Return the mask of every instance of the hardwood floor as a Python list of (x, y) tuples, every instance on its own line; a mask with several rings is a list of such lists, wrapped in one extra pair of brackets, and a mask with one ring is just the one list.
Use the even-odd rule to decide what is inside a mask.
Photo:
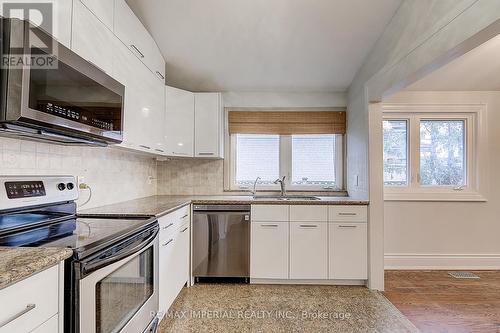
[(448, 271), (385, 271), (385, 290), (384, 294), (422, 333), (447, 333), (478, 332), (483, 333), (500, 332), (500, 271), (474, 271), (481, 279), (456, 279), (448, 275)]

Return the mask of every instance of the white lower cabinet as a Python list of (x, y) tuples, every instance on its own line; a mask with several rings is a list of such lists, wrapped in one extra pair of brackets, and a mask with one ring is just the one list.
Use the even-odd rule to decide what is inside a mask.
[(0, 324), (1, 322), (0, 333), (11, 333), (9, 332), (24, 333), (32, 332), (43, 333), (48, 332), (52, 333), (63, 332), (59, 327), (59, 312), (62, 308), (59, 302), (60, 285), (59, 281), (61, 277), (59, 266), (56, 265), (1, 290), (0, 291)]
[(175, 212), (159, 219), (160, 227), (159, 272), (159, 311), (162, 316), (166, 314), (177, 296), (189, 279), (189, 267), (190, 235), (189, 220), (176, 229), (169, 229), (167, 226), (171, 225), (172, 218), (169, 215), (175, 214)]
[(321, 222), (290, 222), (290, 279), (328, 279), (328, 242), (327, 223)]
[(294, 280), (325, 280), (334, 284), (336, 280), (367, 280), (367, 221), (366, 206), (336, 206), (306, 205), (261, 205), (252, 205), (250, 276), (256, 283), (269, 283), (260, 280), (290, 280), (292, 284)]
[(251, 236), (250, 277), (258, 279), (288, 279), (289, 267), (288, 269), (289, 255), (289, 226), (288, 222), (252, 222), (251, 227)]
[(367, 223), (329, 223), (329, 279), (367, 279)]

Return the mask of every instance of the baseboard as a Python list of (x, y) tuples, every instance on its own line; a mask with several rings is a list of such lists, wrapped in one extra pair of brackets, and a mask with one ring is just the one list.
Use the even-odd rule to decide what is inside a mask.
[(384, 265), (386, 270), (394, 269), (403, 270), (482, 270), (500, 270), (500, 254), (401, 254), (387, 253), (384, 257)]
[(333, 280), (311, 279), (269, 279), (251, 278), (250, 281), (251, 284), (268, 284), (291, 285), (353, 285), (355, 286), (366, 285), (366, 280)]

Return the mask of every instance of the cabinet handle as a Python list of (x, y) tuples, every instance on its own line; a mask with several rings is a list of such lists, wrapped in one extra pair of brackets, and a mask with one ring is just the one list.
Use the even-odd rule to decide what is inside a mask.
[(337, 227), (342, 228), (357, 228), (357, 226), (355, 225), (340, 225)]
[(130, 47), (134, 49), (140, 56), (142, 58), (144, 58), (145, 57), (143, 53), (133, 44), (131, 44)]
[(166, 246), (172, 242), (174, 240), (172, 239), (169, 240), (163, 244), (162, 245), (162, 246)]
[(166, 229), (174, 225), (174, 223), (171, 223), (169, 224), (162, 229)]
[(156, 73), (163, 81), (165, 79), (164, 75), (163, 75), (158, 71), (156, 71)]
[(185, 215), (180, 218), (183, 219), (189, 216), (189, 214), (185, 214)]
[(261, 227), (278, 227), (278, 224), (261, 224)]
[(151, 147), (144, 145), (138, 145), (141, 147), (147, 149), (151, 149)]
[(215, 154), (216, 153), (208, 152), (202, 152), (198, 153), (198, 155), (203, 156), (211, 156)]
[(317, 225), (299, 225), (300, 228), (316, 228), (319, 226)]
[(190, 155), (186, 153), (172, 152), (172, 154), (177, 155), (188, 156)]
[(356, 216), (357, 214), (358, 213), (345, 212), (341, 212), (337, 214), (340, 216)]
[(188, 228), (187, 226), (186, 228), (181, 231), (182, 233), (186, 231)]
[(162, 152), (164, 152), (164, 150), (160, 149), (155, 149), (155, 151)]
[(36, 308), (36, 304), (28, 304), (23, 310), (0, 323), (0, 328), (1, 328), (12, 322), (17, 319)]

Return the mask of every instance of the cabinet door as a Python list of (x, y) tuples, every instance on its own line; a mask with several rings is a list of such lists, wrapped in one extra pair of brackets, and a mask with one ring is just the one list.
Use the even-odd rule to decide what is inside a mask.
[(329, 279), (367, 279), (367, 223), (329, 223)]
[(161, 242), (159, 246), (159, 297), (159, 311), (162, 316), (166, 313), (174, 301), (177, 295), (177, 291), (175, 287), (176, 282), (177, 268), (175, 265), (176, 260), (175, 253), (175, 249), (177, 241), (177, 237), (173, 236), (172, 237)]
[(189, 264), (190, 242), (190, 230), (189, 225), (183, 225), (179, 232), (179, 240), (176, 248), (177, 256), (178, 263), (177, 264), (178, 269), (175, 270), (178, 272), (177, 279), (177, 286), (180, 292), (183, 287), (189, 280)]
[(165, 134), (167, 155), (173, 156), (194, 157), (194, 94), (191, 92), (167, 86), (166, 89), (166, 95)]
[[(72, 0), (59, 0), (50, 2), (45, 0), (45, 1), (36, 0), (27, 2), (35, 4), (39, 2), (52, 4), (53, 15), (52, 20), (51, 31), (47, 31), (63, 45), (69, 48), (71, 47), (71, 29), (72, 7)], [(3, 13), (3, 8), (4, 4), (12, 4), (15, 6), (20, 1), (4, 0), (0, 0), (0, 16), (6, 16), (8, 15), (13, 18), (18, 18), (22, 20), (27, 19), (24, 15), (24, 11), (15, 10), (9, 13)], [(38, 14), (34, 17), (38, 18)]]
[(213, 158), (217, 157), (222, 158), (222, 131), (223, 133), (221, 117), (222, 119), (221, 98), (220, 93), (195, 93), (195, 157), (206, 157)]
[(124, 0), (115, 0), (115, 7), (114, 32), (117, 37), (128, 47), (132, 50), (137, 57), (154, 73), (158, 80), (164, 83), (165, 75), (165, 62), (154, 40), (149, 33)]
[(113, 22), (114, 0), (80, 0), (89, 10), (93, 12), (93, 13), (108, 29), (113, 30)]
[(71, 49), (82, 57), (110, 75), (113, 73), (113, 55), (114, 37), (112, 32), (88, 9), (78, 0), (73, 0), (73, 7), (72, 43)]
[(288, 273), (289, 269), (288, 265), (289, 257), (288, 242), (289, 244), (289, 227), (288, 222), (253, 222), (251, 225), (251, 244), (250, 267), (250, 278), (273, 279), (288, 279), (289, 275)]
[(326, 279), (328, 275), (328, 240), (327, 223), (305, 222), (290, 222), (290, 279)]

